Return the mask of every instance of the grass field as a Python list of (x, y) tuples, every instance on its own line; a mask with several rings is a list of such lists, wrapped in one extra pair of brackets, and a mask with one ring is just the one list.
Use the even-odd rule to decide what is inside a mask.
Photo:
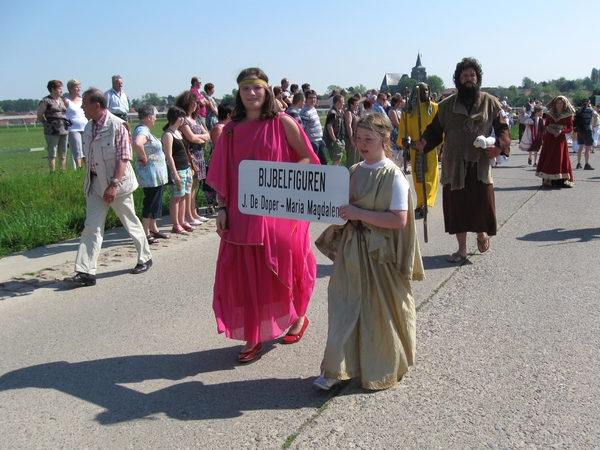
[[(0, 154), (0, 258), (14, 252), (23, 251), (79, 236), (83, 228), (85, 217), (85, 199), (83, 195), (84, 171), (65, 170), (49, 173), (45, 150), (35, 152)], [(8, 129), (0, 129), (0, 151), (46, 146), (41, 126), (27, 131), (22, 126)], [(120, 221), (111, 210), (106, 221), (106, 229), (122, 226)], [(136, 211), (141, 217), (143, 191), (139, 189), (134, 192)], [(156, 136), (162, 136), (162, 127), (167, 121), (157, 121), (152, 130)], [(168, 214), (169, 193), (167, 188), (163, 197), (163, 214)], [(197, 203), (202, 206), (204, 198), (201, 192)]]

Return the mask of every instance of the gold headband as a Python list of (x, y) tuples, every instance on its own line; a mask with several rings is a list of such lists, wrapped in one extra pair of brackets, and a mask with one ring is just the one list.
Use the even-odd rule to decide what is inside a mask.
[(269, 87), (268, 83), (261, 79), (257, 78), (249, 78), (243, 80), (239, 82), (238, 87), (241, 87), (245, 85), (252, 84), (259, 84), (263, 86), (268, 89)]

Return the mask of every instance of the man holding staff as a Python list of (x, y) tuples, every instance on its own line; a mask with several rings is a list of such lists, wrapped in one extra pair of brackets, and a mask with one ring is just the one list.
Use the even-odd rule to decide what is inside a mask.
[[(484, 254), (489, 248), (489, 236), (495, 235), (497, 228), (492, 173), (489, 161), (500, 154), (510, 155), (510, 140), (509, 129), (501, 114), (502, 108), (498, 100), (489, 94), (480, 91), (482, 79), (482, 71), (479, 62), (473, 58), (464, 58), (456, 67), (454, 78), (458, 93), (449, 97), (439, 104), (438, 111), (430, 125), (426, 128), (421, 139), (416, 144), (417, 150), (429, 153), (444, 140), (444, 155), (441, 174), (441, 182), (443, 186), (443, 205), (445, 229), (449, 234), (455, 234), (458, 242), (458, 250), (448, 258), (448, 262), (459, 263), (465, 260), (468, 254), (466, 240), (467, 232), (477, 232), (477, 249)], [(495, 137), (491, 137), (493, 129)]]

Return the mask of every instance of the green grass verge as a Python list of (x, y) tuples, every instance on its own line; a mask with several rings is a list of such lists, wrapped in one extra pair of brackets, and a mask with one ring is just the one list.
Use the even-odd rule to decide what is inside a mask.
[[(49, 172), (45, 151), (32, 152), (0, 154), (0, 257), (16, 252), (24, 251), (79, 236), (83, 228), (85, 217), (85, 199), (83, 193), (84, 171), (58, 171), (54, 173)], [(0, 130), (1, 150), (18, 150), (17, 146), (24, 148), (46, 146), (42, 128), (37, 126), (37, 131), (29, 127), (29, 132), (23, 127), (13, 127)], [(106, 229), (123, 226), (111, 209), (106, 220)], [(139, 189), (134, 192), (134, 200), (137, 213), (140, 217), (144, 190)], [(169, 190), (167, 187), (163, 196), (163, 215), (168, 215)], [(156, 123), (151, 131), (157, 136), (162, 136), (162, 126), (167, 122), (163, 120)], [(199, 206), (204, 205), (204, 197), (201, 192), (198, 199)], [(42, 141), (36, 141), (35, 132)]]

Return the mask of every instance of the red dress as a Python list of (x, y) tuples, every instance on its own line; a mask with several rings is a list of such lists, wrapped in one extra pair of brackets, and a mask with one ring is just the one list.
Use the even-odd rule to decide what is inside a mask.
[[(243, 214), (238, 209), (238, 170), (241, 160), (258, 160), (278, 162), (297, 162), (298, 156), (288, 144), (283, 124), (279, 118), (262, 120), (255, 120), (241, 124), (231, 122), (226, 125), (213, 153), (207, 181), (225, 201), (229, 231), (220, 233), (221, 239), (216, 271), (213, 305), (219, 333), (225, 333), (228, 338), (248, 341), (253, 343), (269, 341), (279, 336), (300, 317), (305, 314), (316, 281), (316, 260), (312, 250), (309, 232), (309, 222)], [(313, 163), (320, 164), (306, 135), (300, 129)]]
[[(542, 147), (535, 175), (547, 180), (567, 180), (572, 183), (574, 179), (570, 159), (568, 146), (565, 135), (573, 131), (573, 119), (570, 114), (557, 120), (552, 115), (548, 114), (546, 118), (546, 133), (544, 134)], [(553, 126), (557, 126), (561, 128), (559, 136), (555, 136), (547, 130)]]

